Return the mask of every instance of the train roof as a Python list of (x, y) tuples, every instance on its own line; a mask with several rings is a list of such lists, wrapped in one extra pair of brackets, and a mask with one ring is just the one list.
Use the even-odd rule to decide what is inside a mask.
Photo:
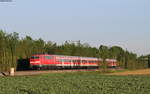
[[(82, 60), (86, 59), (87, 61), (87, 59), (94, 60), (99, 60), (97, 59), (102, 60), (102, 58), (91, 57), (87, 57), (77, 56), (73, 56), (61, 55), (47, 54), (35, 54), (31, 56), (45, 56), (50, 55), (51, 56), (55, 56), (59, 58), (71, 58), (69, 59), (75, 58), (73, 59), (77, 58), (76, 59), (80, 58)], [(106, 59), (106, 61), (110, 61), (115, 62), (118, 60), (114, 59)]]
[(51, 54), (34, 54), (31, 56), (44, 56), (49, 55)]
[(60, 55), (48, 54), (35, 54), (31, 56), (47, 56), (47, 55), (59, 57), (64, 57), (71, 58), (75, 58), (88, 59), (98, 59), (95, 57), (88, 57), (76, 56), (72, 56), (64, 55)]
[(61, 57), (74, 58), (87, 59), (99, 59), (95, 57), (87, 57), (77, 56), (73, 56), (61, 55), (55, 55), (53, 56)]

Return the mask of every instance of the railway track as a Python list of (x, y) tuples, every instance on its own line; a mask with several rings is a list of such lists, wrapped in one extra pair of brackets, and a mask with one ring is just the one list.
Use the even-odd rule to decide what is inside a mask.
[(85, 71), (96, 71), (99, 69), (77, 69), (79, 70), (75, 69), (71, 69), (69, 70), (34, 70), (20, 71), (16, 71), (14, 74), (14, 76), (22, 76), (33, 75), (37, 75), (51, 73), (59, 73), (68, 72), (72, 72)]
[[(60, 73), (69, 72), (73, 72), (86, 71), (97, 71), (100, 69), (65, 69), (61, 70), (28, 70), (20, 71), (16, 71), (14, 72), (14, 76), (25, 76), (38, 75), (42, 74), (55, 73)], [(4, 72), (4, 73), (0, 75), (1, 76), (9, 76), (9, 72)], [(115, 68), (111, 68), (107, 70), (123, 70), (119, 68), (117, 68), (113, 69)]]

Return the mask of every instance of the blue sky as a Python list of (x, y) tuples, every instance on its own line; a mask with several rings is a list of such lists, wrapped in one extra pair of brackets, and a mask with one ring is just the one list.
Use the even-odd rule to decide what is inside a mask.
[(96, 46), (97, 48), (100, 44), (111, 46), (115, 45), (123, 47), (123, 48), (136, 53), (140, 55), (145, 54), (150, 54), (150, 11), (149, 13), (150, 7), (150, 0), (13, 0), (13, 2), (0, 2), (0, 29), (2, 29), (9, 33), (10, 32), (18, 32), (21, 37), (28, 35), (34, 38), (34, 39), (41, 38), (47, 41), (49, 40), (59, 43), (57, 44), (62, 44), (66, 40), (76, 41), (79, 40), (84, 43), (88, 43), (92, 46)]

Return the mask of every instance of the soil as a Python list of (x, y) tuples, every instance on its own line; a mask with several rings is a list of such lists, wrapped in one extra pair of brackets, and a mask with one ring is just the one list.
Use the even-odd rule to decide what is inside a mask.
[(150, 69), (143, 69), (139, 70), (133, 70), (121, 72), (109, 73), (107, 74), (110, 75), (150, 75)]
[(84, 69), (81, 69), (77, 70), (35, 70), (21, 71), (15, 71), (14, 76), (19, 76), (32, 75), (37, 75), (51, 73), (59, 73), (68, 72), (72, 72), (85, 71), (96, 71), (96, 69), (90, 69), (88, 70)]

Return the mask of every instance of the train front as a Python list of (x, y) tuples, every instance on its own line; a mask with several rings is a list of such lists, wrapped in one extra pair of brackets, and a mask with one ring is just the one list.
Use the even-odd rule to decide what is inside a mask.
[(39, 55), (34, 55), (30, 57), (30, 68), (33, 69), (40, 69), (42, 67), (41, 62), (41, 56)]

